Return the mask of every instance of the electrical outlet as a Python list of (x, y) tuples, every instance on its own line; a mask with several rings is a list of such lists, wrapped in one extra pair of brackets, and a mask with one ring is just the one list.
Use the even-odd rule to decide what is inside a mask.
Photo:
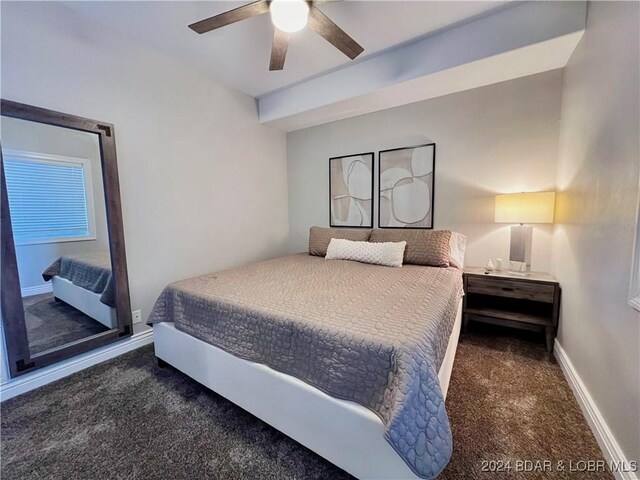
[(141, 310), (137, 310), (132, 312), (132, 316), (133, 324), (141, 323), (142, 321), (142, 314)]

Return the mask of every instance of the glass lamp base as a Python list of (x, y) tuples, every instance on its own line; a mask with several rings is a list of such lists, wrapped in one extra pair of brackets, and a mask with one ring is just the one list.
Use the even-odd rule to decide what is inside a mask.
[(516, 273), (523, 274), (531, 274), (531, 254), (532, 246), (533, 226), (515, 225), (511, 227), (510, 250), (510, 266), (514, 263), (520, 264)]

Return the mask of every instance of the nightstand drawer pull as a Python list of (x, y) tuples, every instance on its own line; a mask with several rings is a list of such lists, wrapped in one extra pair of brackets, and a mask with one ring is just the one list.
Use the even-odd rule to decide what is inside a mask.
[(467, 279), (467, 292), (502, 297), (529, 300), (547, 303), (554, 303), (555, 289), (555, 285), (551, 283), (533, 282), (519, 279), (515, 280), (502, 278), (469, 276)]

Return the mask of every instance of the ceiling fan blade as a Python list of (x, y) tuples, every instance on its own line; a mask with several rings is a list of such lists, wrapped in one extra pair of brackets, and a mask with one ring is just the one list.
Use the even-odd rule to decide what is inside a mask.
[(355, 58), (364, 51), (363, 47), (359, 45), (356, 41), (347, 34), (315, 6), (312, 6), (309, 13), (308, 23), (308, 27), (313, 30), (334, 46), (341, 51), (351, 59)]
[(287, 52), (290, 35), (276, 28), (275, 27), (272, 47), (269, 70), (274, 71), (283, 69)]
[(218, 15), (216, 15), (189, 25), (189, 28), (200, 34), (252, 17), (261, 15), (269, 11), (269, 3), (265, 0), (258, 0), (251, 3), (241, 6)]

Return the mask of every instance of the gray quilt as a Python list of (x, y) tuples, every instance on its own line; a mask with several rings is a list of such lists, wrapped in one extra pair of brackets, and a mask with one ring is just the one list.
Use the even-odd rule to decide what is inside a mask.
[(109, 253), (105, 253), (79, 256), (61, 256), (42, 272), (43, 280), (48, 281), (54, 276), (59, 276), (70, 281), (75, 285), (83, 288), (92, 292), (101, 294), (100, 301), (105, 304), (111, 307), (115, 307), (115, 293), (114, 280), (111, 269), (111, 261)]
[(175, 322), (176, 328), (242, 358), (267, 365), (276, 370), (296, 377), (334, 397), (355, 402), (377, 413), (385, 425), (385, 438), (418, 476), (429, 479), (437, 476), (449, 461), (452, 451), (452, 437), (438, 378), (438, 372), (446, 350), (462, 290), (461, 271), (456, 269), (408, 265), (398, 268), (385, 267), (297, 254), (223, 272), (177, 282), (166, 287), (156, 302), (149, 319), (150, 324), (166, 321)]

